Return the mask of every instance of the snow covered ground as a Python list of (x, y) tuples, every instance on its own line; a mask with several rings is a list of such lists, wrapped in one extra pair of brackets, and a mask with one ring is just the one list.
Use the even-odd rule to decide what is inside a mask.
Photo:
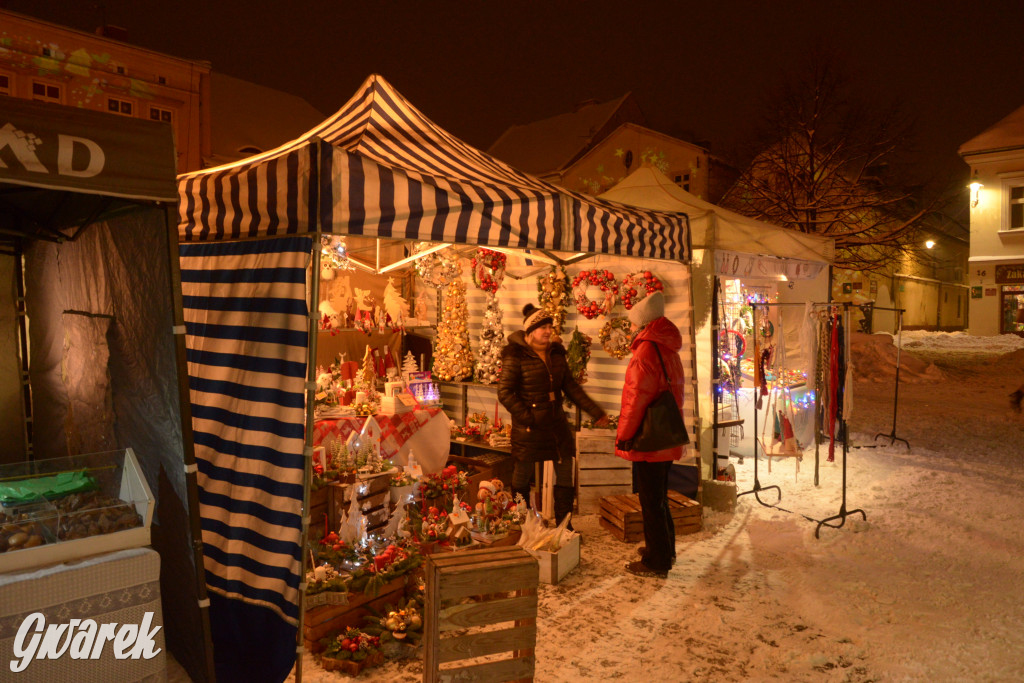
[[(620, 543), (601, 528), (595, 515), (576, 520), (584, 539), (581, 566), (556, 587), (541, 587), (536, 680), (542, 683), (589, 681), (1019, 681), (1024, 679), (1024, 431), (1024, 418), (1009, 409), (1008, 394), (1024, 383), (1024, 339), (1012, 336), (977, 338), (960, 333), (903, 333), (896, 435), (910, 444), (874, 436), (892, 434), (895, 354), (891, 336), (857, 337), (854, 360), (867, 379), (856, 382), (847, 470), (846, 510), (867, 513), (850, 515), (841, 528), (820, 527), (816, 523), (841, 511), (842, 460), (820, 464), (820, 486), (814, 486), (813, 451), (800, 462), (774, 459), (771, 474), (763, 460), (757, 464), (760, 486), (780, 486), (784, 511), (760, 505), (753, 495), (742, 495), (733, 514), (705, 511), (705, 530), (677, 539), (678, 563), (665, 580), (635, 578), (622, 572), (623, 563), (634, 559), (635, 545)], [(365, 681), (421, 681), (422, 660), (366, 670), (359, 678)], [(322, 671), (307, 654), (302, 680), (335, 682), (344, 676)], [(753, 488), (753, 459), (736, 465), (739, 492)], [(759, 493), (764, 502), (775, 503), (776, 490)]]

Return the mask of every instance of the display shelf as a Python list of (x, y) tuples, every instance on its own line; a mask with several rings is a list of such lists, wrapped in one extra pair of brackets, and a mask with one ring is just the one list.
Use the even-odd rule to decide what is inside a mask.
[(508, 447), (490, 446), (486, 441), (450, 439), (450, 442), (461, 446), (473, 448), (507, 454), (511, 454), (511, 449)]

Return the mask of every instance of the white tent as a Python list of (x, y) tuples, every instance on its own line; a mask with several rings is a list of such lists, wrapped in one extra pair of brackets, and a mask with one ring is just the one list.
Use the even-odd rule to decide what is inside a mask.
[[(778, 293), (780, 303), (820, 302), (829, 300), (828, 267), (834, 256), (834, 239), (785, 229), (747, 217), (705, 201), (681, 188), (655, 168), (644, 165), (598, 198), (643, 208), (684, 213), (689, 217), (691, 231), (694, 335), (696, 340), (698, 414), (703, 417), (699, 441), (702, 461), (710, 468), (714, 440), (711, 432), (715, 414), (711, 385), (714, 354), (712, 315), (716, 277), (789, 282)], [(792, 353), (799, 350), (798, 324), (786, 325), (786, 343)], [(801, 309), (788, 309), (796, 321)]]

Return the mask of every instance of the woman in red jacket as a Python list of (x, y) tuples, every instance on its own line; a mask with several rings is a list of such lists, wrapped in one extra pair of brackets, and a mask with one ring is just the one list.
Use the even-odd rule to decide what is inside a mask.
[(659, 290), (636, 303), (627, 315), (637, 332), (632, 345), (632, 356), (626, 371), (622, 395), (621, 411), (617, 430), (616, 455), (634, 462), (635, 479), (642, 511), (645, 546), (638, 549), (641, 559), (627, 564), (626, 570), (638, 576), (665, 578), (675, 559), (675, 531), (668, 504), (668, 475), (672, 462), (682, 458), (682, 446), (655, 451), (632, 450), (632, 440), (639, 430), (648, 406), (664, 389), (670, 389), (679, 407), (683, 406), (684, 370), (678, 354), (682, 346), (682, 337), (677, 327), (664, 316), (664, 296)]

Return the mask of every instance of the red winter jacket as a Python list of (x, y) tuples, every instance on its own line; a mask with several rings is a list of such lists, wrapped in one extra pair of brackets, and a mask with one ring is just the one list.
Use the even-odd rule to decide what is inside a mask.
[[(682, 337), (677, 327), (665, 317), (660, 317), (646, 325), (637, 335), (632, 344), (632, 356), (626, 370), (622, 395), (622, 404), (617, 430), (616, 442), (620, 443), (634, 437), (641, 425), (646, 408), (663, 390), (670, 387), (678, 405), (682, 410), (684, 393), (684, 369), (678, 354), (682, 346)], [(631, 461), (657, 462), (679, 460), (682, 456), (683, 446), (650, 452), (616, 449), (616, 455)], [(654, 345), (651, 341), (658, 344), (668, 377), (667, 382)]]

